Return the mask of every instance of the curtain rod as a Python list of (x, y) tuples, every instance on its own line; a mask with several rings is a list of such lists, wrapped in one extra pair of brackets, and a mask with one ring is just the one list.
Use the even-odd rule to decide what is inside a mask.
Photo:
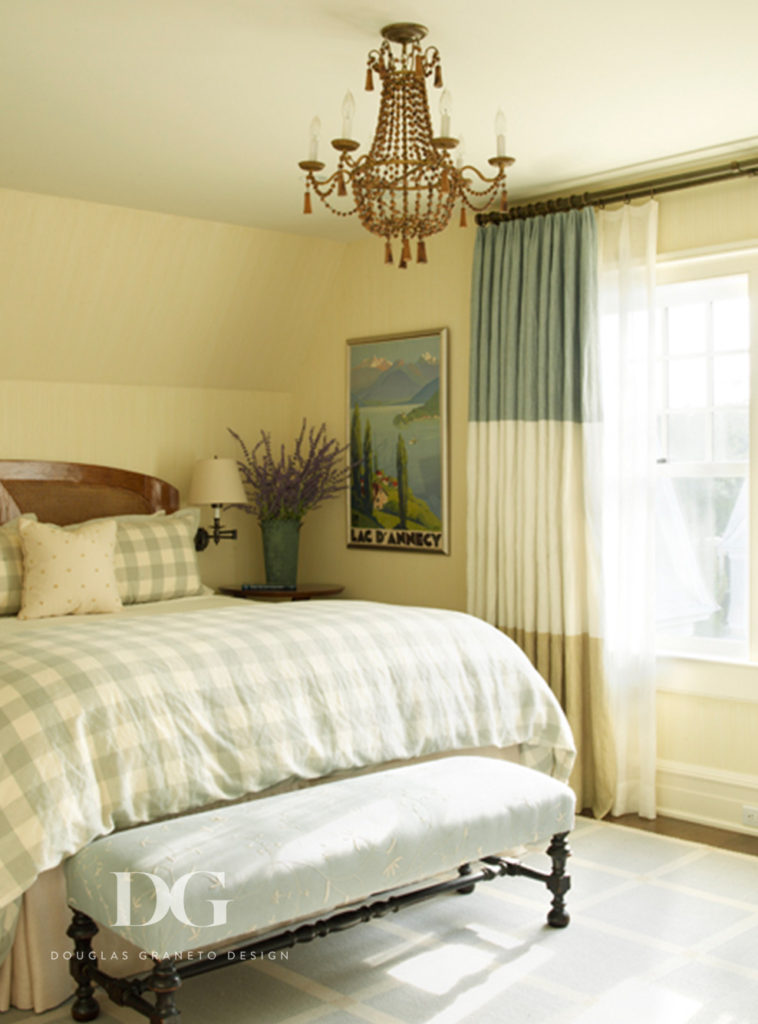
[(758, 175), (758, 157), (655, 179), (622, 186), (613, 187), (603, 190), (547, 199), (533, 203), (518, 205), (504, 212), (479, 213), (475, 218), (477, 225), (495, 224), (517, 219), (525, 219), (546, 214), (591, 206), (601, 206), (618, 202), (629, 202), (635, 199), (651, 198), (658, 194), (709, 184), (742, 177)]

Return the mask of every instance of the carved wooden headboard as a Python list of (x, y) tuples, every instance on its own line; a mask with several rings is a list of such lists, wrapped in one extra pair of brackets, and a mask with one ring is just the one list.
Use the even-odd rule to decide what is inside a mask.
[(64, 462), (11, 460), (0, 460), (0, 524), (20, 512), (35, 512), (40, 521), (64, 525), (98, 517), (135, 513), (150, 514), (162, 509), (169, 513), (178, 509), (179, 499), (177, 488), (158, 478), (116, 468)]

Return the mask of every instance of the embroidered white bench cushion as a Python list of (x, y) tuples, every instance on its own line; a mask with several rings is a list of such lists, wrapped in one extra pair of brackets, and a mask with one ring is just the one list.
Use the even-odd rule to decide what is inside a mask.
[[(373, 894), (410, 885), (478, 858), (571, 830), (575, 795), (565, 784), (532, 769), (491, 758), (458, 756), (339, 781), (120, 832), (96, 841), (65, 862), (70, 904), (142, 948), (162, 957), (225, 941), (366, 899)], [(175, 893), (174, 904), (155, 922), (156, 887), (149, 875), (156, 875), (166, 884), (157, 888)], [(118, 911), (116, 871), (130, 875), (130, 909)], [(226, 920), (213, 924), (213, 900), (229, 900), (217, 913)], [(179, 880), (194, 872), (182, 890)]]

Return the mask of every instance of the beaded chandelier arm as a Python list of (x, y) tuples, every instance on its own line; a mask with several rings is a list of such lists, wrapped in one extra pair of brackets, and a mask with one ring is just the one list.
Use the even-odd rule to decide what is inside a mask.
[[(314, 192), (329, 210), (339, 216), (357, 215), (366, 230), (385, 238), (385, 263), (393, 262), (391, 240), (398, 237), (402, 244), (399, 266), (404, 269), (411, 258), (410, 240), (417, 239), (417, 262), (426, 262), (425, 238), (446, 228), (457, 200), (461, 203), (461, 223), (465, 225), (465, 206), (477, 210), (488, 209), (499, 192), (501, 210), (506, 209), (505, 172), (514, 159), (501, 155), (489, 159), (496, 173), (488, 178), (473, 166), (455, 168), (451, 155), (459, 140), (449, 136), (449, 114), (443, 113), (441, 136), (433, 136), (425, 79), (432, 76), (436, 88), (442, 88), (441, 57), (436, 47), (421, 48), (420, 41), (427, 33), (425, 26), (403, 23), (384, 27), (382, 45), (368, 53), (365, 88), (373, 91), (375, 74), (381, 81), (380, 109), (374, 138), (368, 153), (356, 159), (353, 155), (361, 144), (350, 138), (335, 138), (331, 144), (339, 154), (337, 168), (327, 179), (317, 177), (326, 165), (317, 159), (312, 143), (311, 159), (299, 162), (306, 175), (305, 213), (312, 213), (310, 191)], [(331, 201), (348, 196), (349, 183), (355, 206), (344, 210)], [(463, 172), (474, 173), (485, 188), (475, 189)], [(351, 123), (351, 107), (343, 119), (343, 125)], [(400, 44), (400, 53), (393, 52), (391, 43)]]

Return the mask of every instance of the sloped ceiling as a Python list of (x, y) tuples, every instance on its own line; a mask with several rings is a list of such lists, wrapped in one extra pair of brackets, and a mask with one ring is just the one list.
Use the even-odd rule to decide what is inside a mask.
[[(441, 3), (435, 0), (163, 0), (0, 0), (0, 186), (257, 227), (350, 239), (361, 232), (352, 219), (336, 218), (319, 209), (308, 219), (301, 214), (302, 184), (296, 161), (306, 156), (310, 118), (320, 116), (325, 141), (339, 134), (342, 97), (351, 88), (357, 103), (355, 135), (365, 143), (372, 137), (379, 94), (362, 92), (367, 51), (379, 43), (381, 26), (396, 21), (418, 21), (430, 27), (427, 41), (441, 51), (446, 83), (453, 96), (453, 132), (465, 137), (467, 160), (483, 167), (495, 148), (493, 118), (499, 106), (506, 112), (508, 150), (517, 160), (510, 177), (510, 196), (516, 200), (624, 174), (691, 163), (757, 149), (758, 75), (755, 70), (758, 6), (753, 0), (641, 0), (630, 6), (599, 0), (534, 0), (518, 4), (500, 0)], [(432, 114), (437, 119), (437, 94), (432, 95)]]

